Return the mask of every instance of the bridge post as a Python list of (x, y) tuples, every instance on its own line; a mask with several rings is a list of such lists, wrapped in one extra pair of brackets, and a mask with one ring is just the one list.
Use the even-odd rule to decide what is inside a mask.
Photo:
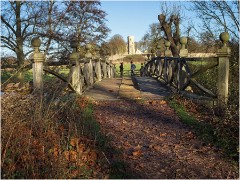
[[(103, 78), (107, 78), (107, 67), (106, 67), (106, 59), (103, 60), (102, 62), (102, 72), (103, 72)], [(106, 58), (106, 57), (105, 57)]]
[(72, 84), (74, 88), (76, 93), (80, 95), (82, 95), (82, 85), (80, 69), (81, 68), (80, 65), (80, 58), (79, 60), (80, 56), (78, 50), (78, 45), (77, 41), (71, 41), (70, 46), (71, 44), (71, 48), (73, 48), (73, 52), (70, 55), (70, 61), (72, 64), (72, 72), (73, 70), (72, 79)]
[(155, 70), (155, 65), (153, 59), (155, 59), (155, 54), (153, 48), (151, 51), (151, 59), (152, 61), (150, 65), (150, 75), (153, 75)]
[(170, 41), (165, 41), (165, 45), (166, 49), (164, 53), (165, 57), (166, 58), (162, 61), (165, 61), (161, 63), (164, 64), (164, 78), (167, 83), (170, 83), (171, 81), (173, 72), (172, 71), (172, 67), (174, 62), (171, 61), (173, 60), (167, 60), (166, 57), (172, 57), (172, 53), (170, 49), (169, 49), (171, 44)]
[(84, 72), (87, 83), (87, 85), (88, 87), (93, 85), (94, 80), (93, 79), (93, 71), (92, 58), (92, 54), (90, 53), (91, 45), (89, 44), (87, 44), (85, 48), (86, 48), (86, 52), (87, 51), (85, 55), (86, 61), (84, 64)]
[(110, 72), (111, 74), (110, 69), (110, 62), (108, 61), (106, 61), (106, 72), (107, 78), (110, 78), (111, 77)]
[(179, 55), (181, 57), (187, 57), (188, 55), (188, 49), (186, 49), (187, 39), (187, 37), (181, 37), (180, 40), (181, 47)]
[(114, 63), (113, 66), (113, 78), (116, 77), (116, 67)]
[(172, 57), (172, 53), (170, 49), (169, 49), (171, 44), (170, 41), (165, 41), (165, 45), (166, 49), (164, 53), (164, 56), (167, 57)]
[(101, 66), (100, 61), (101, 61), (99, 53), (99, 49), (96, 49), (96, 53), (95, 64), (95, 69), (96, 77), (96, 81), (101, 81), (102, 80), (101, 71)]
[(94, 83), (94, 78), (93, 65), (92, 59), (90, 59), (88, 64), (89, 70), (89, 81), (91, 87)]
[(217, 50), (218, 62), (219, 62), (218, 67), (218, 105), (220, 109), (225, 108), (223, 107), (227, 104), (228, 98), (228, 89), (229, 71), (229, 57), (231, 53), (231, 49), (227, 46), (227, 42), (229, 41), (230, 37), (228, 33), (226, 32), (224, 32), (220, 34), (220, 40), (221, 40), (223, 44), (221, 48)]
[(110, 78), (114, 77), (113, 76), (113, 66), (112, 61), (111, 59), (109, 64), (110, 70)]
[(38, 93), (42, 93), (43, 89), (43, 63), (45, 59), (43, 53), (40, 53), (39, 48), (41, 44), (41, 40), (37, 37), (31, 40), (31, 44), (33, 48), (34, 46), (33, 61), (34, 61), (32, 65), (33, 69), (33, 84), (34, 88)]
[(95, 67), (96, 79), (97, 81), (101, 81), (102, 80), (101, 73), (101, 64), (100, 63), (101, 59), (99, 58), (95, 60)]
[(178, 75), (177, 80), (178, 84), (177, 88), (178, 86), (178, 91), (181, 91), (183, 85), (186, 78), (186, 71), (183, 65), (183, 63), (181, 59), (183, 57), (187, 57), (188, 55), (188, 50), (186, 49), (187, 39), (186, 37), (181, 37), (180, 40), (181, 47), (179, 55), (180, 57), (178, 61)]

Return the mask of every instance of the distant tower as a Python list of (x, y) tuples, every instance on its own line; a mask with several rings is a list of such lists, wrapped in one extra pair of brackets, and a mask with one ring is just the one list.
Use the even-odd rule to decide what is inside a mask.
[(135, 54), (135, 49), (134, 36), (128, 36), (128, 54)]

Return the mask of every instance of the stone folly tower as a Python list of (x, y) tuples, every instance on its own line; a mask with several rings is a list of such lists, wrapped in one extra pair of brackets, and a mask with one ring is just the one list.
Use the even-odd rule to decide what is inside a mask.
[(135, 54), (135, 49), (134, 36), (128, 36), (128, 54)]

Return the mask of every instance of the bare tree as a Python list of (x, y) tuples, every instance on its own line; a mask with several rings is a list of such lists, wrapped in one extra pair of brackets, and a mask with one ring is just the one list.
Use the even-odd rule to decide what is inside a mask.
[[(180, 20), (179, 16), (173, 14), (167, 22), (166, 15), (162, 14), (157, 17), (159, 17), (160, 25), (161, 29), (163, 30), (168, 41), (172, 42), (171, 43), (170, 47), (172, 52), (173, 56), (179, 56), (179, 51), (178, 49), (180, 37), (180, 30), (179, 26), (180, 24)], [(173, 27), (174, 24), (174, 29)]]
[(202, 20), (203, 22), (203, 26), (204, 30), (208, 32), (217, 36), (223, 31), (229, 32), (233, 38), (238, 40), (239, 38), (240, 27), (239, 26), (239, 1), (235, 0), (231, 1), (224, 1), (226, 0), (220, 1), (216, 1), (210, 0), (212, 1), (193, 1), (193, 6), (192, 10), (194, 10)]
[(36, 20), (40, 16), (39, 12), (40, 6), (34, 6), (34, 2), (28, 1), (5, 1), (1, 3), (2, 8), (1, 15), (1, 24), (2, 22), (1, 31), (1, 42), (2, 42), (1, 46), (15, 52), (17, 58), (18, 68), (18, 72), (17, 76), (20, 82), (20, 85), (23, 85), (24, 79), (24, 75), (22, 69), (24, 62), (26, 56), (32, 51), (28, 48), (30, 44), (28, 40), (30, 40), (32, 36), (36, 33), (36, 26), (35, 28)]
[(37, 9), (33, 10), (33, 6), (32, 2), (10, 1), (4, 1), (3, 3), (2, 1), (1, 23), (2, 23), (1, 30), (1, 35), (2, 47), (8, 48), (10, 50), (16, 53), (16, 54), (18, 61), (18, 66), (20, 67), (24, 64), (25, 56), (31, 52), (24, 48), (29, 46), (30, 45), (26, 43), (28, 38), (33, 37), (31, 36), (35, 34), (35, 30), (36, 30), (34, 25), (39, 15)]
[(143, 52), (146, 51), (150, 52), (152, 50), (156, 51), (157, 47), (159, 44), (161, 37), (162, 39), (161, 29), (159, 27), (159, 23), (153, 23), (149, 25), (149, 29), (148, 31), (143, 37), (140, 41), (138, 45), (139, 45), (140, 48)]
[(82, 46), (87, 43), (93, 42), (96, 44), (103, 42), (104, 38), (106, 38), (109, 30), (105, 23), (106, 19), (105, 20), (106, 13), (100, 9), (101, 2), (97, 1), (67, 1), (61, 2), (52, 0), (50, 1), (26, 1), (22, 2), (18, 1), (5, 1), (1, 4), (2, 6), (1, 21), (4, 26), (1, 26), (2, 30), (1, 36), (2, 46), (7, 48), (16, 53), (19, 64), (19, 68), (24, 63), (24, 59), (31, 50), (29, 50), (31, 38), (35, 35), (40, 36), (43, 43), (44, 49), (46, 54), (60, 58), (59, 54), (64, 54), (64, 58), (70, 52), (69, 43), (72, 39), (77, 39)]

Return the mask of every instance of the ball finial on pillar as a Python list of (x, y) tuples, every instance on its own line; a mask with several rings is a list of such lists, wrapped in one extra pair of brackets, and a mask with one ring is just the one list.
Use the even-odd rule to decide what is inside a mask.
[(223, 47), (226, 47), (226, 45), (230, 38), (230, 36), (228, 32), (224, 32), (220, 34), (220, 39), (222, 42), (223, 43)]
[(187, 41), (187, 37), (181, 37), (180, 40), (181, 45), (181, 49), (185, 49), (186, 47)]
[(92, 57), (92, 53), (91, 55), (90, 51), (92, 47), (90, 44), (87, 44), (86, 47), (85, 46), (87, 53), (86, 51), (85, 58), (91, 58)]
[(39, 48), (41, 44), (41, 39), (40, 41), (39, 37), (35, 37), (31, 40), (31, 44), (33, 48), (34, 46), (35, 51), (39, 52)]

